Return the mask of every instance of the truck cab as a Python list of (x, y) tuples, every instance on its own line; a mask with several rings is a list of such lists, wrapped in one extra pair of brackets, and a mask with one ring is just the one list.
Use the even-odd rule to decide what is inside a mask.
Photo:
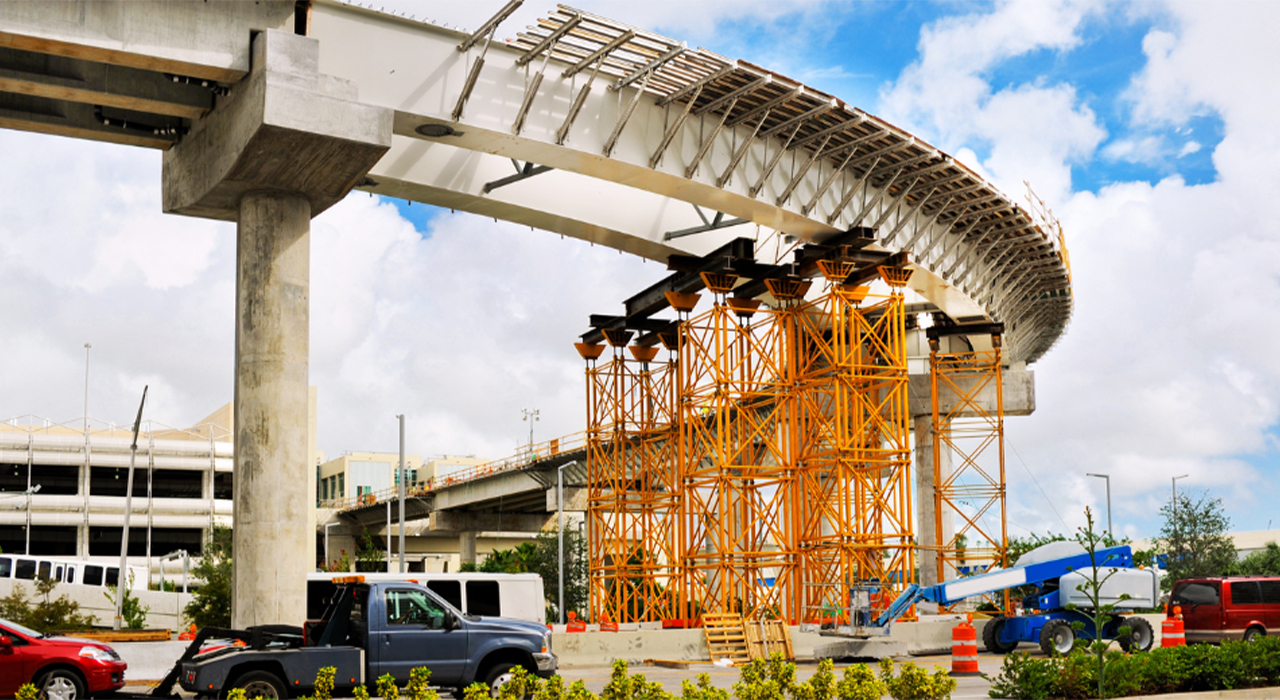
[[(531, 674), (547, 678), (555, 672), (558, 662), (551, 650), (551, 633), (545, 626), (527, 621), (463, 614), (426, 587), (408, 582), (364, 582), (357, 580), (338, 586), (322, 619), (307, 622), (304, 628), (273, 627), (250, 630), (215, 630), (208, 634), (203, 630), (178, 665), (177, 680), (185, 691), (211, 696), (242, 687), (269, 698), (282, 698), (312, 693), (317, 672), (326, 665), (336, 667), (335, 689), (343, 692), (389, 673), (403, 686), (414, 668), (430, 668), (432, 685), (456, 689), (481, 681), (495, 691), (510, 675), (514, 668), (523, 667)], [(199, 655), (199, 642), (221, 636), (247, 640), (248, 647), (225, 647)]]

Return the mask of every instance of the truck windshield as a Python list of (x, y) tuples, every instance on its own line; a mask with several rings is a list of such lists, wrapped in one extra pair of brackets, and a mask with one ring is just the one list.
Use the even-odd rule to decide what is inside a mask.
[(444, 627), (445, 609), (423, 591), (410, 589), (391, 589), (386, 592), (387, 625), (423, 625), (436, 630)]

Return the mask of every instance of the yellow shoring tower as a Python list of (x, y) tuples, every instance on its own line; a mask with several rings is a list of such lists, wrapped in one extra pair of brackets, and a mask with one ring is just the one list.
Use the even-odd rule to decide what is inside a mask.
[(851, 622), (843, 612), (850, 604), (849, 593), (854, 585), (868, 589), (873, 614), (881, 611), (914, 577), (911, 506), (904, 309), (902, 291), (910, 272), (899, 268), (882, 268), (881, 274), (892, 290), (888, 297), (868, 297), (868, 288), (843, 284), (852, 270), (848, 264), (823, 260), (819, 263), (830, 289), (803, 313), (802, 343), (809, 351), (800, 381), (805, 424), (801, 465), (804, 513), (802, 544), (805, 561), (805, 623)]
[(578, 344), (588, 363), (589, 544), (592, 618), (619, 622), (695, 618), (715, 611), (777, 617), (796, 623), (820, 621), (827, 610), (847, 608), (851, 585), (874, 587), (881, 592), (872, 601), (876, 613), (914, 579), (903, 289), (910, 271), (894, 266), (879, 268), (891, 294), (869, 298), (865, 287), (843, 285), (854, 263), (821, 261), (830, 288), (814, 302), (803, 301), (811, 283), (795, 278), (765, 280), (775, 308), (761, 308), (761, 300), (730, 296), (739, 279), (731, 272), (701, 273), (702, 282), (715, 298), (711, 310), (692, 316), (698, 295), (667, 292), (668, 303), (680, 314), (673, 334), (661, 336), (673, 355), (669, 363), (652, 363), (656, 349), (632, 347), (633, 361), (623, 354), (630, 332), (602, 331), (613, 349), (613, 361), (592, 367), (604, 346)]
[(631, 334), (613, 330), (605, 334), (614, 350), (612, 361), (588, 369), (588, 541), (590, 596), (594, 619), (605, 621), (655, 621), (674, 617), (678, 590), (675, 550), (677, 517), (673, 425), (672, 369), (665, 363), (652, 362), (659, 352), (657, 347), (630, 346), (631, 360), (621, 352)]
[[(1003, 384), (1001, 364), (1001, 335), (992, 333), (992, 350), (942, 353), (936, 336), (930, 336), (936, 530), (939, 581), (1007, 566), (1007, 540), (1003, 413)], [(943, 449), (951, 450), (954, 462), (950, 474), (941, 473)], [(1006, 592), (990, 601), (1008, 613), (1010, 601)], [(945, 515), (952, 515), (955, 531), (948, 536), (944, 531)], [(984, 408), (983, 394), (994, 396), (995, 411)], [(951, 397), (949, 406), (944, 410), (939, 398), (944, 395)]]
[(681, 544), (686, 588), (702, 612), (738, 612), (746, 616), (758, 612), (779, 616), (793, 615), (794, 600), (787, 599), (797, 568), (793, 522), (794, 497), (792, 447), (787, 431), (789, 400), (783, 384), (779, 340), (772, 312), (759, 310), (760, 301), (727, 297), (737, 278), (727, 273), (703, 273), (703, 281), (716, 298), (713, 308), (680, 324), (679, 458), (684, 539)]

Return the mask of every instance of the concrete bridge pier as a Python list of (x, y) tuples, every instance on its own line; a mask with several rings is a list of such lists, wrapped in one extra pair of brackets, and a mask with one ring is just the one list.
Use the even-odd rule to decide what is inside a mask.
[(164, 154), (164, 205), (166, 212), (237, 221), (237, 264), (234, 435), (235, 447), (233, 627), (300, 622), (305, 616), (305, 573), (313, 569), (314, 533), (307, 523), (313, 495), (308, 485), (308, 396), (310, 219), (343, 198), (391, 146), (392, 110), (358, 103), (354, 84), (318, 73), (319, 42), (286, 32), (270, 30), (252, 36), (251, 70), (186, 137)]

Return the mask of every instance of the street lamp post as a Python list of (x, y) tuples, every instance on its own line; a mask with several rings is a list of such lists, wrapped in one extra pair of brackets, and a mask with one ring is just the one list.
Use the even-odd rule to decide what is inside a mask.
[(1172, 477), (1171, 481), (1172, 491), (1172, 512), (1174, 527), (1177, 525), (1177, 497), (1176, 482), (1178, 479), (1187, 478), (1189, 474), (1185, 474)]
[(405, 548), (406, 544), (405, 535), (405, 509), (406, 487), (405, 450), (405, 418), (403, 414), (398, 414), (399, 430), (399, 487), (398, 491), (399, 501), (399, 535), (398, 539), (399, 555), (399, 573), (405, 573), (406, 569)]
[(529, 422), (529, 435), (528, 448), (530, 457), (532, 457), (533, 451), (533, 424), (540, 420), (539, 415), (539, 409), (526, 409), (522, 409), (523, 416), (522, 420)]
[(1093, 473), (1088, 473), (1087, 476), (1102, 478), (1106, 481), (1107, 513), (1108, 515), (1108, 525), (1107, 532), (1111, 534), (1114, 538), (1114, 532), (1112, 528), (1112, 512), (1110, 486), (1109, 479), (1109, 475)]
[(86, 352), (85, 371), (84, 411), (84, 433), (88, 436), (88, 428), (87, 424), (88, 416), (89, 376), (89, 352), (91, 348), (91, 343), (85, 343), (84, 348)]

